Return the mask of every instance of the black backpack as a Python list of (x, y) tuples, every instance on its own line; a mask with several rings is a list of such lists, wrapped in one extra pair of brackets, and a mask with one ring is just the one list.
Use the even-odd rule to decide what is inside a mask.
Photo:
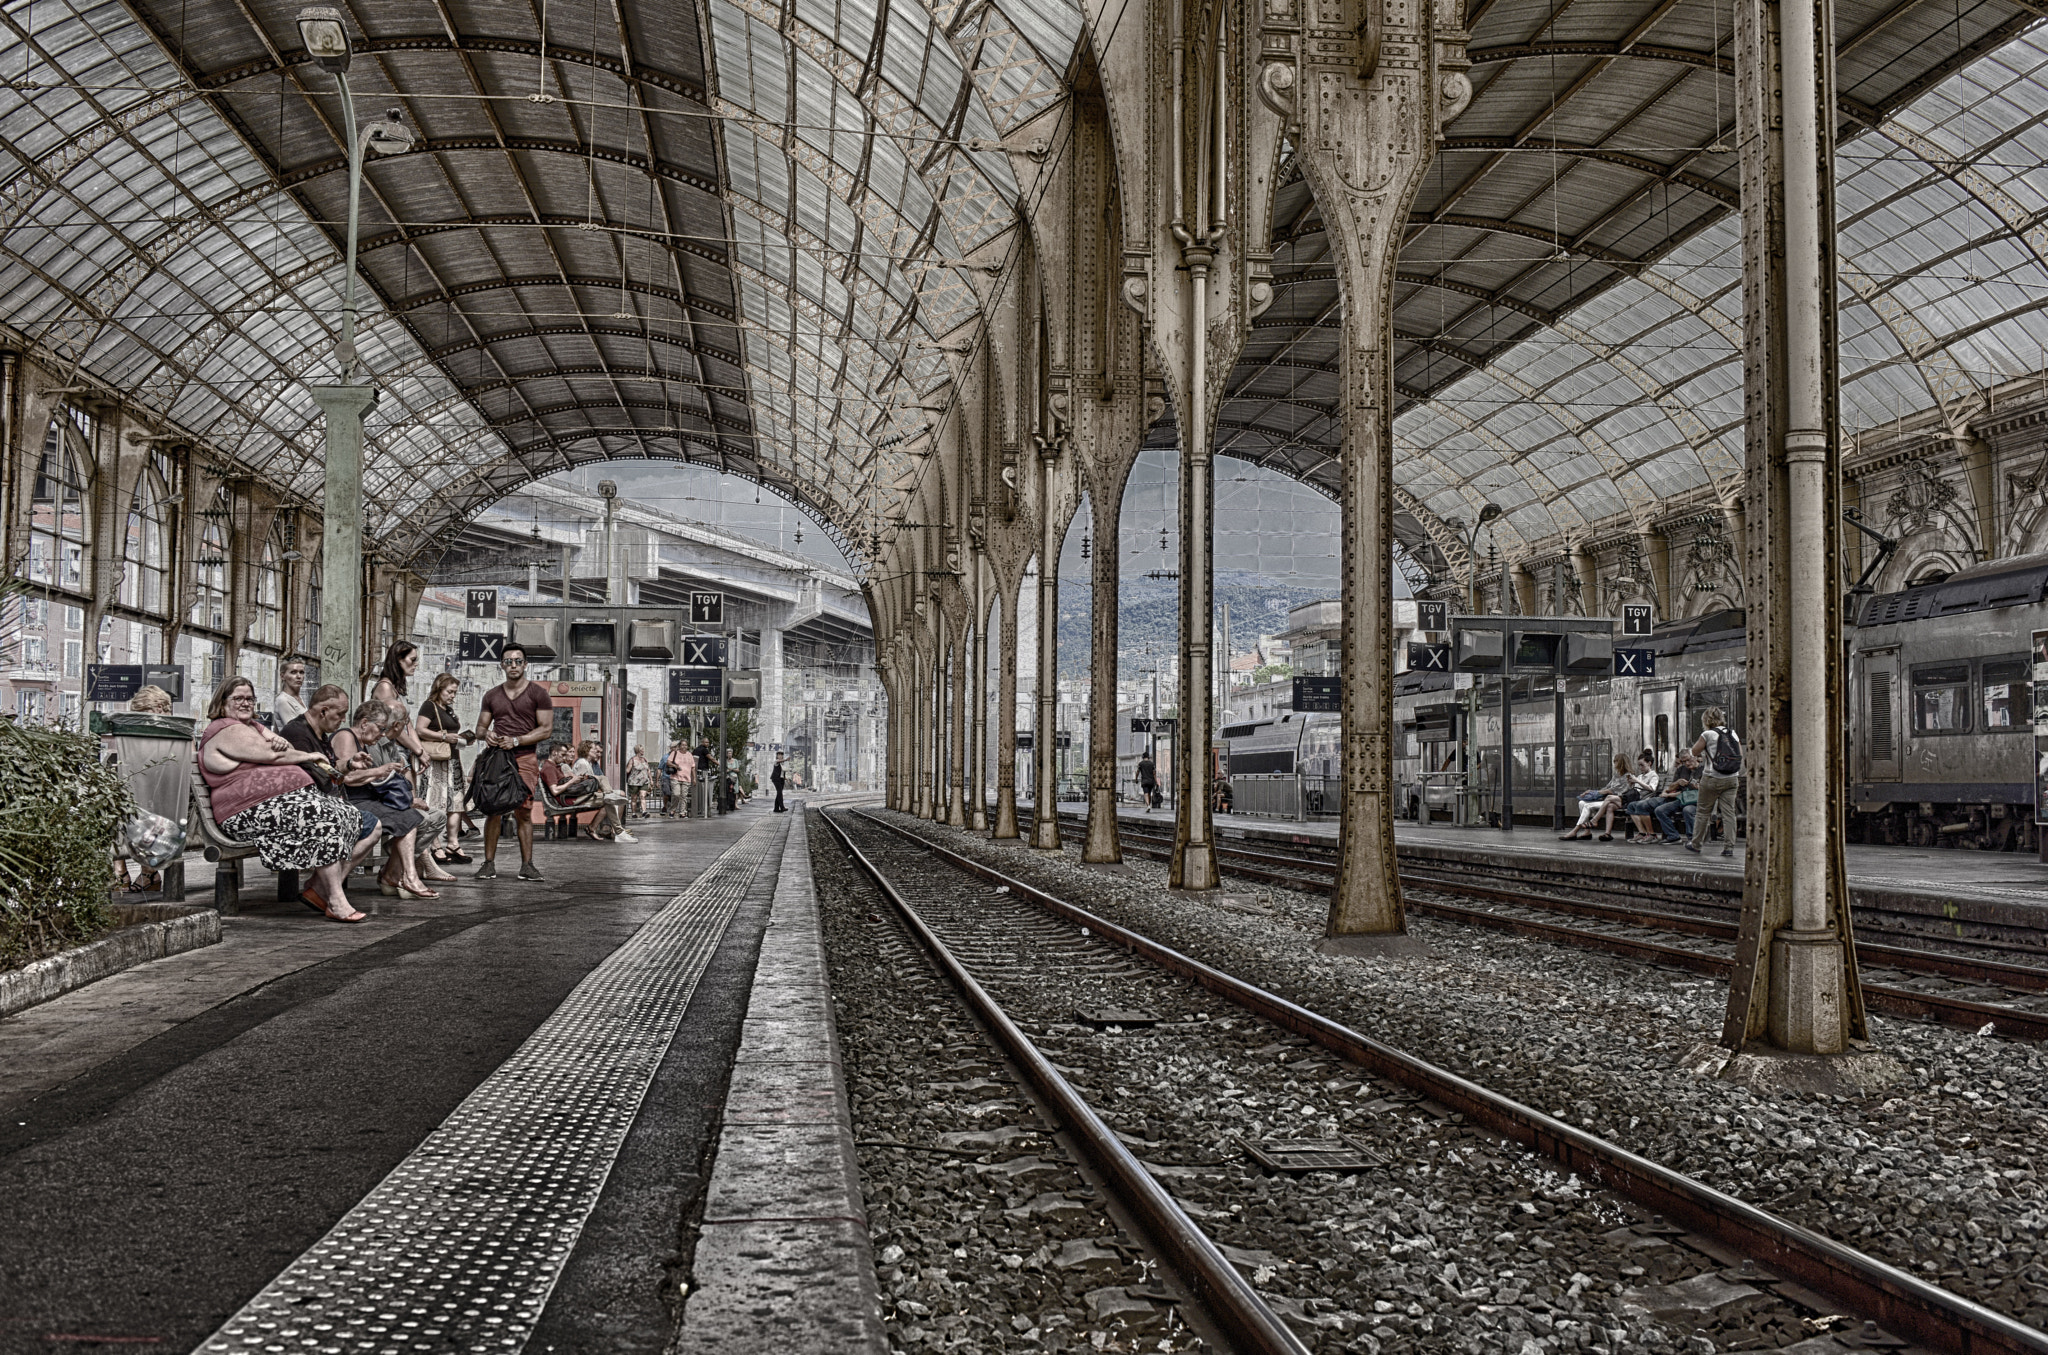
[(1714, 731), (1716, 739), (1709, 757), (1709, 767), (1716, 776), (1729, 777), (1739, 775), (1742, 768), (1742, 749), (1736, 736), (1729, 728), (1721, 727)]
[(508, 749), (490, 748), (479, 756), (469, 778), (467, 799), (471, 811), (487, 817), (512, 811), (528, 801), (529, 793), (519, 772), (515, 754)]

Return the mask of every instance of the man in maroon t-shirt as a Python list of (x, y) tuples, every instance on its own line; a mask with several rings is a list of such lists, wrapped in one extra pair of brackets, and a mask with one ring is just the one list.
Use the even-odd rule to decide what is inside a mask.
[[(514, 811), (522, 862), (517, 879), (537, 881), (544, 879), (533, 861), (534, 839), (533, 826), (527, 806), (540, 780), (534, 748), (552, 735), (552, 700), (543, 687), (526, 679), (526, 656), (522, 646), (509, 642), (501, 652), (506, 681), (485, 694), (477, 723), (477, 732), (491, 747), (512, 749), (529, 798)], [(484, 859), (474, 878), (491, 879), (498, 877), (494, 859), (500, 833), (500, 815), (488, 817), (484, 829)]]

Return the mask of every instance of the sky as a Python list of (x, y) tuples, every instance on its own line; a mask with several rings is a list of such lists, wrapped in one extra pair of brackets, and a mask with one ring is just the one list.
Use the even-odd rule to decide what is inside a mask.
[[(1229, 458), (1218, 458), (1214, 544), (1216, 570), (1263, 575), (1280, 585), (1318, 589), (1337, 596), (1338, 505), (1319, 493), (1279, 473)], [(772, 492), (711, 467), (676, 462), (618, 461), (557, 474), (550, 480), (593, 493), (600, 479), (618, 481), (623, 495), (649, 507), (681, 517), (715, 524), (764, 545), (794, 552), (825, 566), (852, 572), (830, 537), (809, 514)], [(1124, 500), (1120, 549), (1126, 575), (1178, 567), (1176, 453), (1162, 448), (1142, 452), (1129, 478)], [(1062, 578), (1087, 580), (1090, 568), (1080, 555), (1089, 520), (1085, 501), (1066, 538), (1060, 564)]]

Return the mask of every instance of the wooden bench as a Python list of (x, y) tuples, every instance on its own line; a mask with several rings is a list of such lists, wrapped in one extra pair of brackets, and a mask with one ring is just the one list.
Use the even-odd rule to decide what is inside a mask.
[(602, 812), (602, 804), (592, 808), (582, 803), (572, 805), (555, 799), (546, 780), (540, 780), (536, 790), (536, 798), (542, 810), (549, 840), (574, 838), (579, 822), (588, 828)]
[[(227, 837), (220, 829), (213, 816), (210, 789), (196, 764), (192, 781), (192, 820), (202, 845), (205, 859), (216, 864), (214, 887), (215, 907), (223, 916), (238, 913), (242, 883), (242, 861), (257, 854), (256, 844)], [(301, 889), (298, 871), (278, 872), (278, 901), (295, 901)]]

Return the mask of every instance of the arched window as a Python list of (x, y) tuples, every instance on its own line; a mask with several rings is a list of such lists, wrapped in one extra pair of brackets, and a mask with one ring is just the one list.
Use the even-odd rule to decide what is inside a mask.
[(223, 631), (227, 624), (227, 574), (228, 552), (225, 526), (223, 520), (202, 515), (203, 526), (194, 558), (194, 596), (190, 619), (192, 625)]
[(274, 531), (265, 543), (255, 571), (252, 595), (252, 617), (247, 638), (253, 643), (271, 648), (277, 648), (282, 642), (282, 611), (283, 591), (282, 546)]
[(30, 581), (74, 591), (83, 591), (88, 532), (85, 467), (92, 431), (92, 417), (66, 406), (50, 424), (33, 492), (28, 569)]
[(161, 614), (165, 611), (166, 553), (166, 483), (158, 465), (146, 466), (139, 477), (127, 517), (123, 543), (123, 571), (120, 600), (123, 605), (146, 613)]

